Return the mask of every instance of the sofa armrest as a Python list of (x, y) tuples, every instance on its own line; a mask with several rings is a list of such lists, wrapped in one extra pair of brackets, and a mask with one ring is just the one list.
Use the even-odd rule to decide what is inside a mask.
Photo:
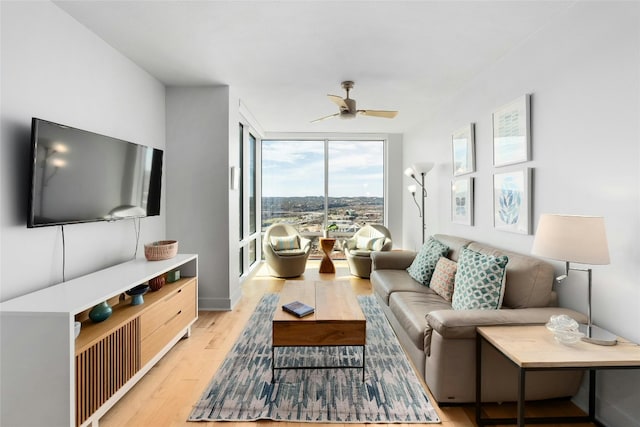
[(459, 339), (475, 338), (477, 326), (546, 324), (552, 315), (566, 314), (580, 323), (586, 322), (586, 317), (582, 314), (569, 309), (556, 307), (544, 307), (542, 308), (506, 309), (492, 310), (441, 310), (430, 312), (426, 317), (428, 325), (442, 336), (446, 338)]
[(372, 265), (372, 270), (392, 269), (399, 270), (408, 268), (411, 264), (416, 255), (416, 252), (410, 251), (376, 251), (371, 253)]

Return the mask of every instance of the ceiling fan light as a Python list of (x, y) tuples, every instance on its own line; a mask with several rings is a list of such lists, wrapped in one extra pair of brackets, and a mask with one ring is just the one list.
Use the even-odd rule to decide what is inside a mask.
[(354, 81), (342, 81), (342, 86), (346, 91), (346, 96), (345, 98), (335, 95), (327, 95), (330, 101), (337, 105), (339, 108), (339, 113), (332, 115), (319, 118), (311, 121), (313, 123), (324, 120), (328, 118), (338, 116), (342, 119), (352, 119), (359, 115), (387, 118), (390, 119), (395, 118), (398, 113), (397, 111), (385, 110), (358, 110), (357, 108), (355, 99), (350, 98), (349, 92), (354, 86)]

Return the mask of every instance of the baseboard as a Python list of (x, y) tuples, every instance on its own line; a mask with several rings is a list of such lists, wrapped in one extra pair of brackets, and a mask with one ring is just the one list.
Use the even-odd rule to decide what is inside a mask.
[(230, 311), (232, 308), (232, 300), (229, 298), (198, 298), (198, 311)]
[[(639, 395), (637, 387), (637, 382), (640, 377), (638, 371), (618, 370), (601, 370), (597, 372), (596, 419), (600, 425), (615, 427), (619, 426), (632, 427), (640, 427), (640, 419), (637, 415), (640, 411), (636, 406), (632, 403), (634, 399), (633, 395)], [(589, 376), (585, 374), (583, 381), (577, 394), (571, 399), (574, 404), (586, 413), (588, 410), (588, 382)], [(609, 401), (605, 398), (611, 396), (621, 399)]]

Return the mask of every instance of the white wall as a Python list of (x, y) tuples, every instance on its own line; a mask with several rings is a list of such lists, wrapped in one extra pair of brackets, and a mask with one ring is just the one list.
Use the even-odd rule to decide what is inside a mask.
[[(166, 105), (167, 171), (167, 233), (169, 237), (179, 240), (181, 253), (199, 253), (199, 309), (210, 310), (230, 309), (240, 295), (238, 280), (238, 219), (230, 220), (230, 209), (237, 213), (237, 192), (230, 192), (230, 158), (237, 158), (238, 130), (238, 101), (226, 86), (208, 87), (167, 87)], [(235, 153), (230, 154), (230, 147), (236, 147)]]
[[(426, 118), (424, 127), (405, 135), (404, 157), (405, 165), (416, 159), (435, 161), (438, 167), (427, 176), (429, 194), (427, 216), (429, 234), (438, 232), (458, 235), (529, 254), (534, 235), (521, 235), (493, 230), (492, 214), (492, 174), (500, 169), (492, 167), (492, 110), (526, 93), (532, 93), (532, 134), (533, 160), (525, 165), (534, 168), (533, 215), (534, 232), (540, 213), (557, 213), (603, 215), (606, 220), (611, 259), (611, 265), (594, 267), (593, 316), (595, 323), (636, 342), (640, 341), (640, 169), (640, 4), (636, 2), (578, 2), (564, 14), (486, 70), (480, 70), (475, 78), (433, 116)], [(475, 226), (471, 227), (450, 223), (451, 132), (471, 122), (476, 122), (475, 213)], [(640, 426), (640, 373), (636, 371), (607, 371), (599, 374), (597, 411), (599, 419), (609, 426)], [(558, 290), (561, 305), (586, 312), (586, 276), (576, 271)], [(405, 195), (403, 205), (405, 247), (413, 247), (419, 240), (419, 222), (410, 196)], [(586, 401), (583, 393), (577, 400), (584, 407)], [(563, 265), (553, 262), (559, 273)]]
[(407, 190), (403, 184), (403, 138), (402, 134), (389, 134), (387, 145), (387, 160), (385, 173), (387, 177), (386, 199), (387, 211), (386, 213), (387, 225), (392, 237), (394, 248), (403, 248), (403, 225), (402, 210), (403, 190)]
[[(6, 300), (62, 281), (62, 244), (60, 227), (26, 229), (30, 144), (30, 123), (33, 116), (146, 145), (165, 149), (164, 86), (50, 2), (1, 2), (1, 132), (0, 187), (1, 265), (0, 300)], [(66, 279), (71, 278), (128, 260), (134, 256), (136, 241), (132, 219), (115, 223), (91, 223), (66, 226)], [(165, 214), (158, 217), (142, 219), (142, 231), (138, 256), (143, 256), (142, 243), (165, 238)]]

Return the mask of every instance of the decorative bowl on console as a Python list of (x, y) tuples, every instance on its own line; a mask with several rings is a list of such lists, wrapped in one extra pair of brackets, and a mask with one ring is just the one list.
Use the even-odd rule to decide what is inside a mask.
[(132, 297), (131, 305), (139, 305), (144, 303), (143, 295), (147, 293), (149, 289), (149, 285), (145, 284), (142, 284), (126, 291), (126, 294)]

